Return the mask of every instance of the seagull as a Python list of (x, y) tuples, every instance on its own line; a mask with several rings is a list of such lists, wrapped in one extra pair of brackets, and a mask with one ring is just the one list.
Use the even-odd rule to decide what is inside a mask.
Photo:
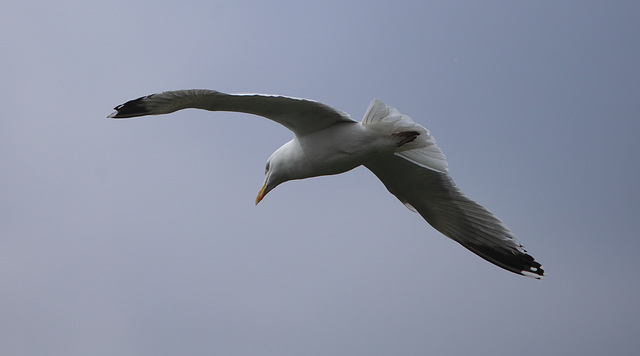
[(449, 173), (446, 159), (428, 130), (394, 108), (377, 99), (372, 100), (361, 122), (353, 120), (347, 113), (316, 101), (286, 96), (257, 94), (231, 94), (205, 89), (189, 89), (164, 92), (141, 97), (118, 106), (108, 117), (117, 119), (166, 114), (189, 108), (246, 113), (265, 117), (282, 125), (294, 133), (294, 138), (280, 147), (268, 158), (265, 168), (265, 180), (255, 200), (256, 205), (275, 187), (287, 181), (343, 173), (363, 165), (379, 178), (390, 193), (394, 195), (410, 210), (419, 214), (438, 231), (489, 262), (514, 273), (539, 279), (545, 275), (542, 266), (530, 256), (505, 224), (482, 206), (466, 197), (454, 183)]

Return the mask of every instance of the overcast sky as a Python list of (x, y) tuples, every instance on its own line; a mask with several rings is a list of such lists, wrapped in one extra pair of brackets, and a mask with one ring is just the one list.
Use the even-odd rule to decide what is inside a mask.
[[(0, 140), (0, 355), (636, 355), (640, 347), (640, 260), (640, 158), (640, 2), (634, 1), (105, 1), (4, 1), (0, 6), (2, 125)], [(148, 93), (182, 88), (206, 88), (229, 92), (257, 92), (311, 98), (343, 110), (360, 120), (372, 98), (379, 98), (429, 129), (448, 158), (451, 175), (463, 191), (501, 217), (549, 274), (541, 281), (515, 275), (490, 264), (440, 234), (396, 200), (372, 174), (362, 167), (341, 175), (285, 183), (271, 192), (259, 206), (253, 206), (268, 155), (293, 136), (287, 129), (257, 116), (187, 110), (164, 116), (122, 120), (106, 119), (114, 106)]]

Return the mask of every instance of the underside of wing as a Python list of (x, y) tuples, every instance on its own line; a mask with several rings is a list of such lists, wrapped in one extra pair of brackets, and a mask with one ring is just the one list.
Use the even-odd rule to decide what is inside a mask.
[(202, 109), (212, 111), (227, 111), (253, 114), (265, 117), (279, 123), (288, 128), (296, 134), (301, 135), (321, 130), (339, 122), (355, 122), (346, 113), (316, 101), (291, 97), (256, 94), (228, 94), (206, 89), (189, 89), (163, 92), (142, 97), (116, 107), (110, 118), (128, 118), (149, 115), (156, 115), (165, 114), (188, 108)]
[(545, 274), (542, 266), (524, 250), (510, 230), (497, 218), (485, 208), (464, 196), (447, 173), (437, 172), (420, 166), (400, 157), (389, 155), (366, 165), (401, 202), (415, 210), (437, 230), (486, 260), (511, 272), (540, 279)]

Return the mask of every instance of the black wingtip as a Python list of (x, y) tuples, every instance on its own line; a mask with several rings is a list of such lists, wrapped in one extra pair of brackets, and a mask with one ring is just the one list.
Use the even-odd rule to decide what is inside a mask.
[(116, 119), (137, 117), (147, 115), (149, 115), (149, 112), (144, 103), (144, 99), (148, 98), (148, 96), (144, 96), (127, 102), (118, 106), (113, 109), (116, 110), (107, 117)]
[(489, 248), (485, 246), (475, 246), (472, 248), (468, 248), (491, 263), (517, 274), (537, 279), (542, 279), (544, 276), (544, 270), (541, 264), (536, 261), (533, 257), (525, 252), (517, 251), (508, 251)]
[(544, 270), (541, 264), (536, 261), (535, 261), (533, 257), (527, 254), (524, 254), (529, 262), (528, 267), (524, 267), (526, 268), (519, 272), (521, 273), (519, 274), (537, 279), (542, 279), (544, 276)]

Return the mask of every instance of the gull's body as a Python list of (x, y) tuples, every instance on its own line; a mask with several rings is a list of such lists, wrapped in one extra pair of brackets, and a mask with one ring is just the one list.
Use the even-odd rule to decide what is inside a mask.
[(417, 212), (436, 229), (486, 260), (510, 271), (539, 279), (545, 274), (542, 267), (525, 251), (507, 227), (487, 210), (464, 196), (447, 173), (447, 164), (444, 156), (427, 130), (396, 110), (377, 100), (372, 101), (362, 122), (353, 121), (348, 114), (318, 102), (296, 98), (255, 94), (226, 94), (211, 90), (198, 89), (165, 92), (135, 99), (117, 107), (109, 117), (120, 118), (165, 114), (187, 108), (195, 108), (213, 111), (232, 111), (259, 115), (280, 123), (294, 132), (295, 137), (275, 151), (267, 160), (264, 184), (256, 199), (256, 205), (270, 191), (278, 185), (289, 180), (342, 173), (363, 165), (372, 171), (395, 196), (411, 210)]

